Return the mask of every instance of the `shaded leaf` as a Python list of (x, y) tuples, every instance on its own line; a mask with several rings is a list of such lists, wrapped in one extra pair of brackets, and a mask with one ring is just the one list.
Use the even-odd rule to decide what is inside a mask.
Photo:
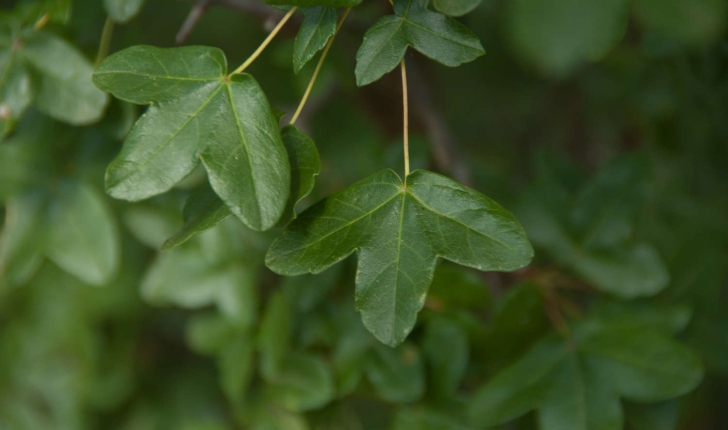
[[(281, 136), (287, 152), (291, 169), (291, 178), (290, 193), (283, 213), (277, 224), (284, 225), (295, 217), (295, 207), (297, 203), (308, 195), (314, 187), (315, 177), (320, 173), (321, 167), (319, 155), (315, 145), (310, 138), (293, 125), (289, 125), (283, 128)], [(196, 234), (212, 228), (231, 215), (230, 211), (208, 185), (204, 185), (193, 193), (186, 202), (183, 212), (184, 225), (179, 232), (165, 241), (162, 249), (169, 249), (180, 245)]]
[(653, 295), (667, 287), (670, 277), (663, 261), (655, 249), (649, 245), (640, 244), (630, 247), (623, 247), (612, 250), (586, 252), (574, 259), (571, 263), (574, 270), (588, 281), (603, 291), (611, 293), (623, 298), (630, 298)]
[(661, 333), (648, 329), (622, 328), (592, 320), (577, 326), (573, 332), (576, 345), (570, 346), (555, 336), (549, 336), (535, 346), (520, 359), (493, 377), (476, 395), (471, 404), (470, 415), (473, 422), (481, 426), (492, 426), (505, 422), (538, 408), (540, 428), (544, 430), (569, 429), (623, 429), (623, 413), (619, 398), (653, 402), (672, 398), (686, 393), (695, 388), (702, 378), (702, 371), (698, 359), (692, 351)]
[(526, 266), (532, 257), (532, 249), (521, 227), (512, 215), (492, 200), (443, 176), (421, 170), (413, 172), (404, 183), (392, 170), (384, 170), (318, 203), (302, 213), (271, 246), (266, 259), (267, 266), (279, 274), (292, 275), (320, 272), (358, 250), (359, 265), (356, 283), (356, 305), (362, 316), (365, 326), (382, 342), (392, 346), (399, 344), (410, 332), (423, 305), (438, 256), (480, 270), (513, 270)]
[(102, 195), (100, 195), (90, 186), (80, 183), (67, 182), (60, 185), (57, 197), (50, 206), (48, 226), (49, 234), (47, 253), (48, 257), (61, 268), (77, 277), (86, 283), (94, 285), (102, 285), (108, 283), (117, 272), (120, 262), (120, 240), (116, 222)]
[(371, 351), (366, 370), (366, 374), (377, 395), (383, 399), (394, 402), (413, 402), (418, 400), (423, 396), (425, 387), (425, 370), (420, 351), (410, 344), (404, 344), (394, 350), (378, 345)]
[(455, 394), (468, 366), (469, 358), (469, 348), (467, 335), (462, 328), (452, 321), (444, 318), (437, 318), (429, 321), (427, 325), (424, 338), (422, 342), (422, 346), (429, 372), (431, 383), (431, 392), (437, 397), (446, 398)]
[(124, 23), (128, 21), (138, 14), (145, 0), (104, 0), (104, 6), (110, 18), (119, 23)]
[(201, 160), (207, 171), (210, 184), (229, 209), (249, 227), (255, 230), (265, 230), (276, 224), (284, 209), (290, 188), (290, 168), (273, 113), (263, 92), (252, 76), (245, 74), (226, 77), (226, 61), (222, 52), (216, 48), (192, 47), (164, 49), (147, 46), (134, 46), (111, 56), (103, 62), (94, 75), (96, 85), (122, 99), (137, 103), (154, 103), (136, 124), (127, 138), (120, 154), (107, 169), (106, 182), (107, 192), (117, 198), (135, 201), (165, 192), (191, 172)]
[(287, 409), (294, 412), (301, 412), (322, 407), (331, 401), (334, 397), (335, 392), (333, 378), (330, 370), (323, 360), (312, 354), (300, 352), (295, 352), (286, 356), (280, 373), (268, 388), (268, 394), (274, 402), (279, 403)]
[(362, 44), (357, 53), (356, 75), (357, 85), (362, 86), (377, 80), (397, 66), (403, 58), (408, 46), (411, 46), (422, 54), (447, 66), (454, 67), (473, 60), (485, 53), (477, 37), (464, 26), (453, 19), (427, 9), (428, 0), (394, 0), (394, 15), (389, 15), (379, 19), (366, 33)]
[(456, 17), (464, 15), (472, 11), (481, 4), (482, 0), (434, 0), (432, 3), (435, 9), (440, 12), (447, 15)]
[(515, 0), (507, 4), (508, 34), (517, 52), (549, 74), (564, 75), (584, 61), (598, 59), (621, 40), (626, 30), (630, 3), (626, 0)]
[(73, 46), (64, 40), (46, 31), (34, 31), (27, 29), (22, 35), (19, 53), (23, 62), (31, 74), (35, 106), (43, 113), (61, 121), (74, 125), (85, 125), (98, 121), (102, 116), (109, 97), (93, 86), (91, 79), (93, 68), (90, 62)]
[(272, 296), (268, 303), (260, 324), (260, 329), (258, 337), (258, 342), (260, 351), (261, 373), (263, 377), (270, 381), (279, 380), (279, 376), (283, 368), (291, 345), (292, 329), (292, 312), (285, 296), (280, 292)]
[(43, 251), (46, 240), (45, 224), (48, 204), (47, 198), (43, 193), (28, 193), (10, 200), (6, 204), (6, 217), (0, 237), (0, 286), (9, 287), (20, 285), (25, 283), (31, 278), (42, 262), (43, 258)]
[(330, 37), (333, 37), (336, 32), (337, 22), (337, 13), (335, 8), (318, 6), (302, 10), (306, 14), (294, 42), (293, 60), (294, 72), (299, 73), (300, 71), (310, 59), (314, 57), (317, 52), (323, 49)]

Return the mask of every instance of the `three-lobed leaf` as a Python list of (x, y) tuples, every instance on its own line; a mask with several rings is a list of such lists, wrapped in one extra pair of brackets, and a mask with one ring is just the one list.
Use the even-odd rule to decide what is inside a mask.
[(427, 0), (394, 0), (394, 14), (380, 18), (366, 33), (362, 44), (357, 53), (357, 62), (355, 70), (357, 85), (362, 86), (375, 81), (395, 68), (403, 58), (409, 45), (424, 55), (447, 66), (454, 67), (473, 60), (485, 53), (477, 37), (464, 26), (451, 18), (427, 9)]
[(392, 170), (383, 170), (323, 200), (302, 213), (271, 246), (266, 257), (267, 266), (281, 275), (297, 275), (320, 272), (357, 251), (359, 260), (356, 284), (356, 307), (361, 312), (364, 325), (382, 342), (392, 346), (399, 344), (409, 334), (424, 303), (438, 257), (481, 270), (515, 270), (529, 264), (533, 251), (523, 229), (513, 216), (494, 201), (441, 175), (419, 170), (409, 175), (404, 183)]
[(593, 320), (577, 326), (573, 332), (575, 345), (570, 345), (555, 336), (549, 336), (535, 346), (520, 359), (494, 376), (475, 396), (470, 407), (470, 419), (479, 426), (492, 426), (506, 422), (537, 408), (540, 428), (544, 430), (586, 430), (595, 428), (618, 430), (622, 428), (624, 419), (620, 398), (642, 402), (654, 402), (682, 395), (695, 388), (702, 378), (702, 370), (698, 359), (691, 350), (673, 340), (660, 331)]
[(262, 90), (253, 77), (247, 74), (226, 75), (226, 59), (219, 49), (204, 47), (188, 47), (165, 49), (146, 46), (135, 46), (108, 57), (94, 73), (94, 84), (118, 97), (134, 103), (151, 105), (129, 134), (120, 153), (107, 169), (106, 182), (107, 192), (114, 197), (134, 201), (143, 199), (165, 192), (186, 176), (201, 162), (207, 171), (210, 184), (231, 212), (253, 230), (265, 230), (276, 224), (284, 211), (290, 188), (290, 167), (274, 114)]

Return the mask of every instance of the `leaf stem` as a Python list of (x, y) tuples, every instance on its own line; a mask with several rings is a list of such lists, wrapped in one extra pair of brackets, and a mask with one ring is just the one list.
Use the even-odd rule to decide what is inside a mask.
[(114, 21), (108, 16), (104, 25), (97, 55), (94, 65), (97, 68), (103, 60), (108, 56), (110, 49), (111, 42), (114, 28)]
[(286, 14), (252, 55), (238, 68), (228, 75), (228, 78), (235, 74), (243, 72), (264, 50), (267, 46), (277, 34), (284, 25), (297, 9), (295, 5)]
[(402, 81), (403, 101), (403, 139), (404, 159), (405, 179), (410, 174), (409, 151), (409, 140), (408, 135), (409, 121), (408, 117), (409, 105), (408, 101), (407, 78), (405, 60), (404, 57), (401, 62)]
[(304, 94), (289, 124), (293, 125), (298, 118), (309, 97), (324, 61), (336, 36), (344, 21), (352, 8), (347, 8), (337, 23), (336, 32), (328, 41), (321, 55), (310, 81)]

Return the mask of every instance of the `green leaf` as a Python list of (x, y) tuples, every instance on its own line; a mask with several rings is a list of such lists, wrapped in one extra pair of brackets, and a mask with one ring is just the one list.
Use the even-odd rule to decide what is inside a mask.
[(517, 53), (549, 74), (563, 75), (568, 73), (585, 60), (595, 60), (602, 56), (622, 39), (626, 31), (630, 4), (628, 0), (515, 0), (508, 3), (506, 12), (508, 35)]
[(634, 13), (638, 21), (644, 25), (645, 29), (664, 38), (688, 45), (704, 45), (713, 41), (720, 36), (725, 27), (728, 5), (722, 0), (695, 0), (688, 2), (677, 0), (634, 0)]
[(680, 415), (680, 400), (673, 399), (668, 401), (648, 405), (640, 404), (625, 404), (626, 419), (632, 429), (637, 430), (673, 430), (677, 428)]
[(183, 220), (184, 224), (180, 230), (164, 242), (162, 249), (167, 250), (178, 246), (184, 243), (195, 235), (201, 233), (214, 227), (232, 215), (230, 211), (215, 193), (208, 183), (201, 187), (192, 193), (185, 203), (183, 210)]
[(68, 182), (60, 185), (57, 197), (51, 205), (48, 224), (49, 234), (47, 253), (48, 257), (61, 268), (77, 277), (86, 283), (94, 285), (102, 285), (108, 283), (117, 272), (120, 262), (120, 240), (116, 222), (103, 197), (87, 184)]
[(21, 36), (19, 54), (24, 64), (31, 75), (35, 106), (43, 113), (55, 119), (74, 125), (85, 125), (93, 123), (100, 119), (108, 102), (108, 96), (93, 86), (91, 79), (93, 68), (90, 62), (73, 46), (64, 40), (46, 31), (34, 31), (28, 28)]
[(10, 47), (2, 47), (0, 50), (0, 138), (10, 132), (16, 122), (18, 121), (32, 101), (32, 92), (31, 88), (30, 77), (21, 64), (17, 49)]
[(596, 176), (582, 189), (576, 201), (571, 216), (572, 224), (583, 248), (603, 248), (618, 245), (630, 237), (633, 232), (635, 220), (646, 199), (647, 189), (647, 181), (651, 166), (642, 157), (628, 156), (622, 156), (615, 159), (600, 169)]
[(22, 23), (28, 25), (33, 25), (46, 14), (51, 21), (58, 22), (64, 24), (68, 23), (71, 19), (72, 7), (72, 0), (35, 0), (33, 1), (18, 2), (14, 14), (19, 17)]
[(91, 79), (93, 68), (90, 62), (73, 46), (64, 40), (46, 31), (36, 31), (26, 29), (18, 34), (7, 33), (0, 36), (0, 137), (10, 131), (32, 102), (44, 113), (56, 119), (75, 125), (87, 125), (99, 120), (108, 101), (108, 96), (93, 86)]
[(377, 80), (397, 66), (403, 58), (408, 46), (411, 46), (422, 54), (447, 66), (454, 67), (473, 60), (485, 53), (477, 37), (464, 26), (453, 19), (427, 9), (428, 0), (394, 0), (394, 14), (380, 18), (366, 33), (362, 44), (357, 53), (357, 62), (355, 70), (357, 85), (362, 86)]
[(270, 299), (260, 324), (259, 341), (261, 368), (261, 373), (263, 377), (270, 381), (278, 380), (288, 353), (290, 348), (292, 333), (292, 312), (286, 298), (282, 293), (278, 292)]
[(499, 362), (509, 362), (522, 353), (540, 337), (548, 326), (548, 321), (543, 311), (542, 297), (537, 285), (527, 282), (509, 288), (499, 302), (499, 306), (495, 313), (489, 333), (483, 343), (484, 348), (488, 355)]
[(273, 401), (280, 404), (290, 411), (299, 412), (320, 408), (330, 402), (334, 397), (335, 392), (333, 379), (330, 369), (321, 359), (314, 355), (301, 352), (295, 352), (286, 356), (280, 373), (271, 384), (267, 386), (268, 394)]
[(48, 203), (47, 196), (38, 192), (30, 192), (9, 200), (6, 204), (6, 217), (0, 237), (0, 287), (10, 287), (25, 284), (32, 276), (41, 264), (47, 235), (45, 229)]
[(482, 3), (482, 0), (434, 0), (432, 3), (435, 9), (443, 14), (456, 17), (464, 15), (472, 11)]
[(282, 129), (281, 135), (288, 154), (291, 170), (291, 177), (290, 194), (283, 214), (278, 223), (279, 226), (284, 226), (297, 217), (296, 216), (295, 206), (303, 199), (310, 194), (314, 187), (315, 183), (315, 178), (321, 171), (321, 163), (318, 151), (312, 139), (294, 125), (288, 125)]
[(451, 415), (444, 414), (438, 411), (434, 411), (423, 408), (407, 407), (402, 408), (398, 411), (393, 423), (392, 430), (408, 430), (412, 429), (425, 430), (471, 430), (472, 428), (464, 425)]
[(34, 184), (39, 178), (37, 172), (47, 166), (40, 165), (37, 161), (42, 150), (25, 138), (12, 138), (0, 144), (0, 202), (3, 202), (12, 197), (22, 192), (30, 185)]
[[(142, 281), (140, 287), (142, 296), (147, 302), (159, 306), (175, 305), (186, 308), (200, 308), (215, 303), (223, 315), (241, 327), (251, 326), (256, 320), (256, 284), (257, 276), (255, 268), (245, 261), (241, 261), (225, 247), (222, 241), (231, 240), (227, 231), (214, 230), (201, 236), (199, 241), (166, 253), (159, 254)], [(203, 240), (209, 240), (210, 244), (204, 244)]]
[(304, 9), (305, 17), (294, 42), (293, 62), (295, 74), (299, 73), (300, 71), (310, 59), (314, 57), (317, 52), (323, 49), (330, 37), (333, 37), (336, 32), (337, 22), (337, 13), (335, 8), (318, 6), (308, 9)]
[(493, 426), (506, 422), (537, 408), (541, 430), (573, 429), (578, 430), (598, 429), (617, 430), (623, 429), (623, 413), (619, 398), (651, 402), (664, 400), (681, 395), (695, 388), (702, 378), (702, 371), (698, 359), (692, 351), (659, 332), (631, 327), (626, 329), (592, 320), (577, 326), (574, 330), (574, 345), (567, 344), (554, 335), (546, 338), (535, 346), (523, 357), (493, 377), (475, 396), (470, 406), (470, 419), (479, 426)]
[(651, 246), (642, 244), (601, 251), (588, 251), (576, 257), (571, 263), (572, 268), (585, 279), (601, 290), (623, 298), (631, 298), (654, 295), (667, 287), (670, 277), (665, 264), (655, 249)]
[(478, 275), (471, 270), (443, 262), (438, 266), (428, 293), (428, 299), (437, 309), (448, 310), (466, 309), (479, 310), (488, 309), (493, 303), (486, 285)]
[(286, 5), (302, 7), (317, 7), (319, 6), (331, 8), (345, 8), (357, 6), (363, 1), (361, 0), (265, 0), (265, 2), (271, 5)]
[(439, 398), (446, 398), (455, 394), (466, 371), (469, 360), (469, 348), (467, 335), (462, 328), (452, 321), (444, 318), (436, 318), (428, 322), (422, 344), (423, 350), (430, 373), (431, 391)]
[(424, 303), (438, 257), (481, 270), (515, 270), (528, 264), (532, 257), (532, 249), (521, 226), (512, 215), (492, 200), (441, 175), (419, 170), (412, 173), (404, 183), (392, 170), (384, 170), (345, 189), (316, 204), (301, 214), (270, 247), (265, 262), (271, 270), (284, 275), (299, 275), (307, 273), (319, 273), (358, 250), (359, 265), (356, 283), (356, 307), (361, 312), (365, 326), (382, 342), (391, 346), (401, 343), (411, 330)]
[(190, 173), (201, 161), (207, 171), (211, 186), (233, 214), (253, 230), (265, 230), (276, 224), (285, 208), (290, 186), (290, 168), (274, 115), (262, 90), (253, 77), (247, 74), (226, 77), (226, 61), (222, 52), (216, 48), (192, 47), (165, 49), (136, 45), (107, 58), (94, 74), (94, 82), (99, 88), (113, 93), (116, 97), (135, 103), (153, 103), (136, 124), (127, 138), (120, 154), (107, 169), (106, 182), (107, 192), (117, 198), (135, 201), (165, 192)]
[(124, 23), (130, 20), (138, 14), (145, 0), (104, 0), (104, 6), (110, 18), (118, 23)]
[[(296, 217), (295, 208), (296, 204), (310, 193), (314, 187), (315, 177), (320, 173), (321, 164), (318, 152), (313, 141), (296, 127), (291, 124), (283, 128), (281, 136), (286, 148), (291, 169), (291, 178), (290, 193), (283, 213), (278, 223), (280, 225), (284, 225)], [(162, 249), (169, 249), (180, 245), (196, 234), (212, 228), (229, 217), (231, 213), (210, 187), (209, 185), (205, 185), (192, 194), (186, 202), (183, 211), (184, 226), (176, 234), (165, 241)]]
[(386, 348), (380, 345), (375, 347), (367, 364), (366, 374), (376, 393), (382, 399), (393, 402), (415, 402), (423, 396), (425, 387), (425, 370), (420, 351), (410, 344), (404, 344), (395, 349)]

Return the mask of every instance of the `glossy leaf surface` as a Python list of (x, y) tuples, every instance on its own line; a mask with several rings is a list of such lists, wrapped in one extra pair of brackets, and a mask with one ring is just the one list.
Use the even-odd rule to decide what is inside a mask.
[(533, 254), (525, 233), (513, 216), (492, 200), (447, 178), (430, 172), (418, 170), (412, 173), (405, 183), (390, 169), (373, 175), (322, 201), (303, 212), (272, 245), (266, 258), (268, 267), (280, 274), (295, 275), (320, 272), (358, 250), (359, 262), (356, 289), (356, 305), (362, 316), (365, 326), (382, 342), (392, 346), (399, 344), (409, 334), (424, 303), (438, 257), (481, 270), (515, 270), (528, 264)]
[(226, 77), (227, 64), (223, 53), (216, 48), (192, 47), (165, 49), (136, 45), (106, 59), (93, 75), (96, 85), (122, 99), (136, 103), (154, 103), (136, 124), (127, 138), (120, 154), (107, 169), (106, 182), (107, 192), (117, 198), (135, 201), (165, 192), (191, 172), (201, 161), (207, 171), (211, 186), (233, 214), (253, 230), (267, 230), (278, 221), (285, 207), (290, 188), (290, 169), (275, 117), (262, 90), (253, 77), (247, 74)]
[[(321, 164), (318, 152), (313, 141), (296, 127), (291, 124), (283, 128), (281, 136), (286, 149), (291, 167), (291, 189), (284, 212), (277, 225), (285, 225), (296, 217), (295, 206), (313, 190), (316, 176), (320, 173)], [(190, 196), (186, 202), (183, 212), (184, 225), (176, 234), (165, 241), (163, 248), (168, 249), (178, 246), (196, 234), (212, 228), (232, 215), (230, 211), (208, 185), (204, 185)]]

